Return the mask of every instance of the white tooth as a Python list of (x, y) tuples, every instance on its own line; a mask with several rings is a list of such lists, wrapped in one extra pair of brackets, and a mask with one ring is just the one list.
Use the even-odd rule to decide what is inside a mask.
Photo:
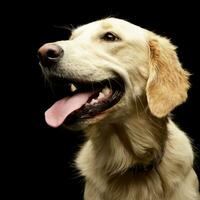
[(106, 96), (101, 92), (100, 92), (98, 98), (96, 99), (102, 99)]
[(71, 82), (70, 87), (71, 92), (73, 92), (77, 90), (77, 87), (73, 84)]
[(105, 96), (108, 96), (110, 94), (111, 90), (107, 87), (103, 89), (102, 92)]
[(93, 105), (98, 102), (97, 100), (93, 99), (92, 100), (90, 103), (92, 105)]

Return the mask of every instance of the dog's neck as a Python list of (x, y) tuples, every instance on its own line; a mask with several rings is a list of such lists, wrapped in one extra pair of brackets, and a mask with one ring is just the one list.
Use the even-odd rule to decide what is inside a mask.
[(135, 114), (131, 114), (126, 120), (121, 119), (117, 122), (108, 124), (103, 123), (98, 126), (90, 127), (87, 132), (93, 148), (97, 168), (102, 169), (106, 174), (111, 175), (122, 174), (132, 170), (132, 171), (137, 170), (143, 171), (150, 170), (159, 163), (162, 157), (167, 136), (167, 118), (159, 119), (155, 117), (148, 110)]

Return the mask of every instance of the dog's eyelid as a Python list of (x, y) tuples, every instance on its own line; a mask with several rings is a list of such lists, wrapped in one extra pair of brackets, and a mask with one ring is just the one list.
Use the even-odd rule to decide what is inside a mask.
[(104, 33), (100, 36), (100, 39), (108, 42), (114, 42), (119, 41), (122, 39), (118, 36), (119, 35), (111, 31), (108, 31)]

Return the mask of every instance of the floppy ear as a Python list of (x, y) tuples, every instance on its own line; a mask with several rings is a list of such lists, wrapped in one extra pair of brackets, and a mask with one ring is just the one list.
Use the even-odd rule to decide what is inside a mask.
[(155, 38), (149, 41), (150, 53), (150, 62), (149, 77), (147, 83), (146, 89), (147, 99), (150, 110), (152, 114), (158, 117), (164, 117), (178, 105), (185, 101), (187, 98), (187, 91), (189, 88), (189, 80), (188, 82), (189, 73), (182, 68), (175, 51), (176, 47), (172, 45), (168, 39), (157, 36), (153, 36)]

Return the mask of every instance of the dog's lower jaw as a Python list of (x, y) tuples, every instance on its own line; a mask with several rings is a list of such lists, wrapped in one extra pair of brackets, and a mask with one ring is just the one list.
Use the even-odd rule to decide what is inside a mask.
[(86, 119), (78, 119), (75, 123), (69, 124), (67, 124), (63, 123), (63, 126), (67, 129), (73, 131), (80, 131), (89, 129), (91, 129), (87, 127), (90, 127), (97, 123), (103, 119), (106, 118), (107, 112), (108, 112), (110, 111), (106, 111), (106, 112), (98, 114), (98, 115), (92, 118)]

